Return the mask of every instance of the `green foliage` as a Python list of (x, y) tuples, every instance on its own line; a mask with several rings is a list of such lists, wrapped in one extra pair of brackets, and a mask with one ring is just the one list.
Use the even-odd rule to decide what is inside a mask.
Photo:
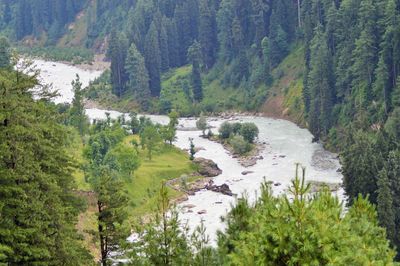
[(88, 119), (85, 114), (85, 110), (83, 100), (83, 93), (82, 84), (78, 75), (76, 75), (76, 80), (73, 81), (71, 85), (72, 85), (74, 93), (74, 97), (72, 101), (72, 106), (69, 111), (69, 114), (70, 124), (76, 128), (77, 128), (81, 136), (83, 136), (87, 130), (89, 124)]
[(223, 122), (218, 130), (219, 132), (219, 136), (223, 139), (228, 139), (231, 135), (233, 132), (233, 128), (232, 124), (226, 121), (227, 122)]
[(102, 265), (109, 265), (111, 252), (118, 250), (120, 245), (125, 241), (129, 233), (124, 222), (128, 219), (126, 208), (128, 201), (127, 193), (124, 189), (124, 181), (129, 180), (132, 174), (139, 166), (139, 159), (137, 153), (133, 148), (121, 145), (126, 133), (119, 123), (108, 118), (106, 121), (99, 121), (91, 127), (91, 135), (87, 146), (83, 152), (88, 162), (85, 168), (89, 182), (97, 197), (97, 215), (99, 243), (100, 247)]
[(128, 76), (127, 87), (128, 93), (134, 94), (134, 99), (139, 102), (143, 110), (148, 110), (149, 106), (150, 91), (149, 84), (149, 78), (147, 70), (145, 66), (144, 58), (133, 43), (129, 49), (127, 57), (125, 66), (125, 70)]
[(152, 160), (152, 155), (154, 151), (154, 150), (161, 141), (162, 140), (161, 135), (158, 128), (153, 125), (149, 125), (144, 128), (142, 133), (140, 135), (142, 143), (142, 146), (146, 148), (148, 153), (147, 154), (149, 160)]
[(0, 36), (0, 68), (5, 68), (10, 66), (11, 56), (10, 45), (8, 39), (2, 36)]
[(209, 127), (207, 121), (207, 119), (202, 113), (200, 117), (196, 122), (196, 127), (200, 130), (202, 131), (202, 135), (205, 136), (205, 130)]
[(190, 265), (191, 255), (191, 251), (186, 239), (186, 233), (185, 229), (181, 230), (178, 218), (178, 213), (176, 209), (171, 209), (172, 205), (171, 205), (166, 186), (163, 184), (159, 192), (158, 201), (158, 211), (153, 219), (145, 227), (140, 229), (138, 239), (131, 249), (130, 253), (131, 265)]
[(290, 195), (281, 196), (277, 198), (273, 197), (271, 187), (267, 184), (263, 184), (261, 197), (252, 208), (245, 199), (240, 201), (227, 217), (228, 227), (226, 233), (219, 233), (219, 254), (225, 259), (224, 264), (243, 265), (319, 265), (323, 264), (350, 265), (366, 264), (370, 263), (387, 264), (393, 263), (394, 253), (385, 237), (385, 231), (377, 225), (376, 211), (368, 201), (359, 197), (343, 218), (342, 213), (342, 207), (338, 200), (332, 196), (330, 192), (325, 190), (312, 197), (308, 193), (308, 187), (305, 183), (303, 172), (303, 177), (296, 176), (290, 188)]
[(232, 147), (234, 151), (234, 153), (242, 155), (247, 153), (247, 152), (251, 151), (252, 147), (250, 143), (245, 140), (243, 136), (239, 135), (236, 135), (229, 139), (229, 143)]
[(190, 146), (190, 160), (192, 161), (194, 160), (194, 156), (196, 152), (195, 150), (195, 146), (193, 142), (193, 139), (191, 138), (189, 138)]
[(250, 143), (253, 143), (256, 137), (257, 139), (259, 132), (259, 131), (258, 127), (253, 123), (249, 122), (250, 123), (243, 123), (241, 126), (240, 131), (240, 135), (243, 136), (244, 140), (245, 140)]
[(203, 98), (202, 83), (200, 71), (201, 49), (201, 48), (200, 44), (196, 41), (189, 47), (188, 52), (188, 58), (192, 63), (192, 74), (191, 79), (193, 91), (193, 97), (195, 101), (200, 102)]
[[(29, 63), (22, 61), (14, 70), (0, 69), (0, 76), (0, 135), (0, 236), (0, 264), (24, 265), (29, 264), (54, 265), (88, 265), (92, 262), (89, 253), (81, 244), (81, 236), (76, 232), (77, 216), (84, 208), (84, 203), (74, 193), (75, 185), (72, 173), (76, 163), (68, 152), (69, 144), (69, 130), (58, 122), (61, 120), (56, 108), (41, 86), (36, 87), (38, 74)], [(33, 100), (33, 91), (37, 97)]]

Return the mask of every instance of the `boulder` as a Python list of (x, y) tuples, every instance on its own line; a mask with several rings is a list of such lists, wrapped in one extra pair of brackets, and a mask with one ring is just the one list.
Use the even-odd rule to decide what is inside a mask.
[(200, 215), (205, 214), (208, 212), (206, 210), (203, 210), (196, 212)]
[(230, 196), (233, 196), (233, 194), (228, 185), (226, 184), (225, 183), (220, 186), (214, 185), (212, 181), (210, 181), (208, 185), (205, 188), (208, 190), (219, 193)]
[(198, 171), (200, 175), (207, 177), (214, 177), (219, 175), (222, 174), (222, 170), (220, 169), (216, 163), (211, 160), (199, 157), (197, 158), (195, 158), (193, 162), (198, 165)]

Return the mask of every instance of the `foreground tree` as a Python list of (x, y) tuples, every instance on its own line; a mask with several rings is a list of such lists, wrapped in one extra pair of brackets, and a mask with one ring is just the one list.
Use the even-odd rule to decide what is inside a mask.
[(97, 216), (99, 243), (101, 254), (101, 263), (103, 266), (110, 265), (110, 256), (113, 251), (118, 251), (128, 236), (129, 232), (125, 224), (127, 217), (126, 207), (128, 200), (124, 187), (124, 183), (129, 179), (133, 172), (139, 165), (138, 157), (136, 151), (132, 148), (128, 148), (122, 145), (122, 141), (126, 133), (119, 124), (108, 120), (109, 121), (99, 121), (92, 129), (92, 135), (86, 148), (84, 154), (89, 163), (85, 168), (85, 174), (97, 197)]
[[(88, 252), (82, 245), (81, 239), (76, 230), (77, 217), (83, 206), (82, 202), (74, 193), (75, 185), (72, 173), (75, 164), (67, 149), (69, 144), (69, 132), (67, 128), (58, 123), (59, 116), (54, 105), (50, 103), (51, 99), (43, 86), (38, 86), (37, 79), (38, 72), (33, 70), (30, 65), (23, 62), (18, 66), (19, 71), (0, 69), (0, 131), (0, 264), (9, 265), (90, 265), (91, 257)], [(33, 99), (34, 92), (37, 98)]]
[(167, 187), (163, 184), (159, 192), (158, 205), (158, 211), (153, 219), (143, 228), (138, 228), (138, 241), (134, 243), (130, 253), (131, 265), (191, 265), (192, 255), (190, 247), (187, 241), (187, 231), (180, 226), (177, 210), (173, 208), (169, 199)]
[(303, 177), (296, 176), (290, 188), (290, 196), (273, 197), (271, 186), (263, 184), (261, 197), (252, 208), (245, 200), (240, 202), (227, 217), (228, 227), (226, 233), (219, 233), (219, 251), (224, 263), (232, 265), (357, 265), (376, 264), (389, 265), (393, 263), (395, 252), (389, 246), (384, 229), (378, 226), (376, 210), (366, 199), (358, 197), (345, 216), (342, 215), (343, 209), (337, 198), (333, 198), (330, 191), (325, 190), (314, 196), (308, 195), (309, 187), (305, 182), (303, 169)]

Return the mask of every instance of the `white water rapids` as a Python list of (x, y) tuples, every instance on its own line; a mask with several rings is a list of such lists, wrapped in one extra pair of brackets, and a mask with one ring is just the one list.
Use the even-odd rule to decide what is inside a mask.
[[(275, 194), (283, 193), (288, 186), (295, 173), (295, 164), (300, 163), (307, 168), (306, 173), (307, 180), (319, 181), (338, 184), (342, 182), (342, 175), (336, 170), (341, 167), (336, 155), (324, 150), (320, 144), (312, 143), (312, 136), (308, 130), (300, 128), (292, 122), (261, 117), (240, 117), (233, 118), (245, 122), (253, 122), (260, 128), (259, 141), (267, 143), (265, 149), (260, 155), (264, 157), (254, 166), (247, 168), (242, 167), (220, 144), (201, 138), (201, 131), (183, 131), (178, 128), (176, 146), (183, 149), (189, 148), (189, 138), (193, 138), (195, 146), (205, 148), (195, 155), (213, 160), (222, 169), (223, 173), (214, 179), (215, 185), (228, 184), (232, 192), (240, 196), (246, 193), (252, 203), (259, 194), (259, 188), (264, 179), (272, 181), (278, 186), (272, 186)], [(229, 211), (231, 204), (235, 203), (236, 198), (209, 191), (200, 191), (179, 206), (183, 208), (180, 215), (182, 222), (187, 222), (190, 228), (194, 229), (202, 219), (213, 244), (215, 244), (216, 236), (216, 231), (224, 229), (224, 224), (220, 222), (220, 217), (225, 215)], [(100, 75), (99, 71), (88, 71), (60, 63), (48, 62), (36, 59), (36, 65), (41, 71), (41, 77), (43, 82), (48, 84), (52, 83), (54, 88), (58, 90), (61, 96), (54, 100), (58, 103), (63, 102), (70, 102), (73, 96), (71, 82), (78, 73), (84, 86), (88, 86), (89, 82)], [(105, 112), (110, 112), (112, 118), (118, 117), (121, 113), (114, 111), (109, 111), (97, 109), (87, 109), (86, 112), (90, 119), (100, 119), (105, 118)], [(182, 118), (179, 127), (195, 127), (195, 119)], [(219, 125), (225, 120), (218, 118), (210, 118), (209, 122), (215, 133)], [(163, 116), (150, 116), (155, 122), (168, 123), (168, 118)], [(336, 194), (342, 199), (345, 197), (341, 188)], [(189, 204), (196, 206), (189, 212), (184, 206)], [(254, 172), (247, 175), (240, 174), (245, 170)], [(197, 214), (203, 210), (207, 211), (203, 214)]]

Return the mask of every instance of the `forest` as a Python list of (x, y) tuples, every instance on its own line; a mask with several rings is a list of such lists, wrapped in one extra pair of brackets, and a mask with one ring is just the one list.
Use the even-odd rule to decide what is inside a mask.
[[(45, 265), (86, 265), (93, 261), (87, 247), (82, 247), (82, 235), (76, 230), (77, 216), (87, 208), (84, 200), (76, 195), (73, 174), (78, 163), (68, 154), (73, 141), (65, 135), (75, 134), (88, 141), (83, 156), (85, 177), (93, 190), (105, 201), (112, 199), (119, 211), (109, 210), (98, 216), (106, 230), (97, 228), (102, 250), (102, 265), (109, 265), (110, 259), (104, 238), (111, 237), (111, 249), (127, 236), (126, 228), (118, 227), (127, 221), (123, 207), (127, 200), (121, 184), (148, 162), (139, 158), (151, 159), (154, 143), (163, 150), (171, 151), (168, 143), (174, 141), (175, 123), (165, 127), (138, 120), (129, 126), (136, 138), (129, 147), (123, 145), (128, 137), (122, 131), (123, 121), (105, 121), (90, 125), (84, 115), (83, 97), (108, 104), (112, 102), (126, 111), (171, 114), (176, 111), (185, 116), (216, 113), (228, 110), (264, 112), (270, 99), (283, 98), (280, 108), (288, 111), (278, 116), (294, 121), (310, 130), (315, 141), (338, 153), (342, 164), (343, 184), (348, 200), (348, 212), (342, 217), (340, 204), (325, 190), (312, 199), (301, 181), (303, 177), (299, 168), (291, 189), (292, 202), (285, 196), (273, 198), (268, 184), (263, 184), (261, 197), (254, 206), (241, 199), (226, 218), (227, 230), (219, 234), (217, 248), (209, 248), (201, 227), (189, 238), (177, 225), (179, 215), (165, 216), (166, 210), (172, 207), (164, 186), (158, 187), (158, 215), (141, 232), (146, 232), (137, 246), (126, 247), (133, 265), (340, 265), (389, 264), (400, 257), (397, 251), (400, 241), (400, 86), (400, 0), (114, 0), (69, 0), (65, 1), (27, 0), (0, 0), (0, 34), (8, 38), (0, 38), (0, 177), (0, 262), (13, 265), (41, 263)], [(32, 89), (38, 84), (36, 71), (28, 78), (29, 63), (15, 68), (14, 45), (52, 50), (82, 48), (87, 58), (93, 53), (104, 53), (111, 67), (85, 91), (81, 90), (78, 77), (74, 84), (75, 98), (71, 106), (56, 106), (43, 86), (38, 101), (31, 98), (38, 93)], [(129, 169), (123, 167), (124, 155), (136, 158)], [(192, 168), (187, 157), (184, 173)], [(219, 132), (232, 131), (229, 124)], [(168, 244), (160, 245), (160, 239), (167, 239)]]

